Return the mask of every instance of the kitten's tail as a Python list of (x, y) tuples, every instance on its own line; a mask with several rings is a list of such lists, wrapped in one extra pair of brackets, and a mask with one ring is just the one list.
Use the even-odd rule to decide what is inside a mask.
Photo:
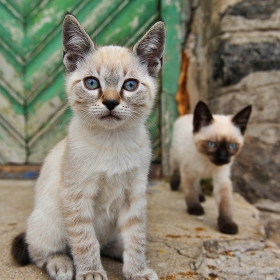
[(14, 238), (12, 243), (11, 254), (13, 258), (19, 265), (23, 266), (29, 264), (31, 261), (28, 251), (28, 245), (26, 241), (26, 235), (24, 231), (23, 233), (22, 233), (18, 235)]

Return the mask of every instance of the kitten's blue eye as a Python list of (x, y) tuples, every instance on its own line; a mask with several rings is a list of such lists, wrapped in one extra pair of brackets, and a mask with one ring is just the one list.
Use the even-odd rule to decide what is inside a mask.
[(208, 141), (207, 144), (209, 148), (215, 148), (216, 147), (216, 143), (213, 141)]
[(229, 145), (229, 149), (233, 150), (237, 148), (237, 144), (235, 143), (230, 143)]
[(84, 83), (87, 89), (88, 88), (90, 90), (94, 90), (100, 87), (99, 82), (96, 78), (90, 77), (85, 79), (84, 78)]
[(123, 88), (128, 91), (133, 91), (137, 89), (138, 85), (138, 81), (134, 80), (130, 79), (132, 80), (128, 80), (123, 84)]

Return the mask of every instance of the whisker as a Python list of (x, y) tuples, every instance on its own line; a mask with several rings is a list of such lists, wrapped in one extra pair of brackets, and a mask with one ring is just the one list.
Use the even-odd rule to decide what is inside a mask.
[[(152, 127), (155, 127), (157, 132), (160, 137), (161, 137), (161, 132), (158, 125), (152, 120), (150, 116), (148, 116), (147, 119), (152, 125)], [(141, 116), (146, 117), (143, 113), (135, 111), (136, 110), (130, 110), (135, 114), (137, 114)], [(134, 116), (137, 117), (139, 116)]]
[(66, 121), (72, 118), (73, 116), (72, 115), (70, 116), (64, 120), (62, 124), (60, 125), (59, 130), (60, 131)]

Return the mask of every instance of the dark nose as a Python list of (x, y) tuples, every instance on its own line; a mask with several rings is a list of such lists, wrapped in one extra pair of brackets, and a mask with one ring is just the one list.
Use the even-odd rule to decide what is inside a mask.
[(116, 100), (106, 99), (102, 102), (110, 111), (113, 110), (118, 104), (119, 106), (119, 102)]
[(226, 151), (225, 150), (221, 150), (219, 154), (218, 153), (218, 158), (221, 160), (227, 160), (228, 156)]
[(227, 164), (229, 161), (229, 157), (226, 151), (225, 150), (221, 150), (220, 152), (219, 150), (219, 154), (218, 152), (215, 158), (215, 162), (214, 163), (219, 166), (225, 164)]

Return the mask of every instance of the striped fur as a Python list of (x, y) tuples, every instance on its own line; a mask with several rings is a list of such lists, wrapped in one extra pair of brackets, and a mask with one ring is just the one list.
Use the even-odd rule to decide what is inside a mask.
[[(123, 272), (126, 279), (158, 279), (156, 273), (147, 267), (145, 257), (146, 231), (146, 193), (147, 177), (151, 156), (150, 142), (144, 123), (151, 110), (156, 93), (157, 81), (153, 74), (161, 68), (154, 66), (161, 60), (164, 42), (164, 25), (160, 22), (155, 24), (133, 49), (111, 46), (97, 48), (74, 17), (68, 14), (63, 24), (64, 62), (66, 69), (66, 88), (68, 99), (73, 111), (73, 117), (69, 127), (68, 136), (57, 145), (46, 158), (35, 188), (35, 207), (28, 220), (25, 240), (19, 243), (27, 245), (30, 258), (38, 267), (46, 270), (51, 279), (75, 280), (90, 279), (108, 279), (101, 263), (100, 253), (123, 260)], [(145, 55), (141, 52), (141, 59), (137, 54), (137, 46), (144, 48), (143, 44), (149, 44), (148, 36), (153, 39), (152, 46), (155, 53), (149, 53), (149, 61), (145, 62)], [(93, 77), (99, 81), (100, 87), (92, 90), (84, 86), (86, 77)], [(136, 90), (128, 91), (122, 86), (129, 79), (137, 80), (139, 84)], [(111, 110), (103, 100), (113, 101), (117, 106)], [(154, 59), (155, 63), (150, 62)]]

